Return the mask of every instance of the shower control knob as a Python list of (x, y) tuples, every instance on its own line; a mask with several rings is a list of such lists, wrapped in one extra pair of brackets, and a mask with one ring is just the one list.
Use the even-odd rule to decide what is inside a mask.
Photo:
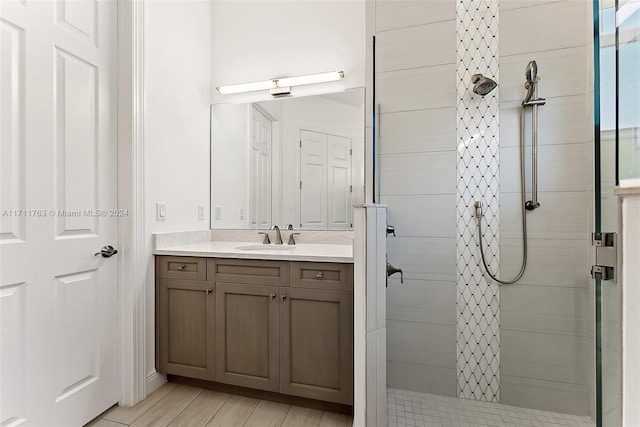
[(395, 231), (395, 227), (392, 225), (387, 225), (386, 229), (386, 233), (387, 235), (392, 234), (395, 238), (396, 236)]

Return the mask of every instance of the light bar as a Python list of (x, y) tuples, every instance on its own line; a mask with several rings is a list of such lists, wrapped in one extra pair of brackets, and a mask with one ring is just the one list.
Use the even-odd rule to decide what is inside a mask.
[(344, 71), (335, 71), (333, 72), (320, 73), (301, 76), (278, 78), (270, 80), (232, 85), (218, 87), (217, 90), (222, 95), (234, 94), (265, 90), (271, 90), (295, 86), (324, 83), (340, 80), (344, 78)]
[(341, 80), (344, 76), (344, 72), (340, 71), (331, 72), (292, 77), (281, 78), (276, 80), (278, 87), (286, 87), (312, 84), (323, 83)]
[(243, 93), (248, 92), (266, 90), (278, 88), (275, 80), (266, 80), (268, 81), (253, 82), (233, 85), (223, 86), (217, 88), (218, 92), (222, 95)]

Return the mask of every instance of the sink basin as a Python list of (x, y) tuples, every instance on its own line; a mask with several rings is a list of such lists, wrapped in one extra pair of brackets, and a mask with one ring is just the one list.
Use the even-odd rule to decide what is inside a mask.
[(293, 250), (296, 246), (288, 245), (278, 245), (268, 244), (270, 245), (258, 244), (260, 245), (255, 245), (239, 246), (234, 249), (240, 250), (251, 251), (272, 251), (270, 250), (284, 251)]

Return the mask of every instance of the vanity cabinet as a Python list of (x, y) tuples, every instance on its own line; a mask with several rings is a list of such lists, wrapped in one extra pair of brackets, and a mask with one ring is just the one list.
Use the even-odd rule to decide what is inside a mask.
[[(353, 269), (351, 264), (237, 259), (176, 257), (157, 256), (156, 260), (157, 282), (157, 365), (160, 372), (330, 402), (352, 404), (353, 384)], [(168, 271), (173, 278), (182, 271), (189, 275), (199, 274), (198, 279), (165, 278)]]
[[(176, 263), (176, 257), (161, 257), (156, 264), (157, 280), (156, 307), (157, 314), (156, 331), (157, 346), (157, 364), (162, 372), (200, 379), (211, 380), (215, 379), (215, 369), (212, 357), (215, 346), (215, 299), (214, 284), (192, 279), (195, 269), (199, 264), (201, 272), (204, 272), (204, 263), (183, 262)], [(185, 274), (187, 279), (179, 278), (181, 274)], [(171, 271), (174, 267), (178, 270)]]

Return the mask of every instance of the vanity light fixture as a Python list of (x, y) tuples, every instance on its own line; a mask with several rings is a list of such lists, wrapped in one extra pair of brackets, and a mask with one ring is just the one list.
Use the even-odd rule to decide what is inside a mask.
[(295, 86), (330, 82), (340, 80), (344, 78), (344, 71), (335, 71), (292, 77), (277, 78), (270, 80), (232, 85), (217, 87), (217, 91), (222, 95), (234, 94), (265, 90), (270, 90), (273, 96), (281, 96), (290, 94), (290, 87)]

